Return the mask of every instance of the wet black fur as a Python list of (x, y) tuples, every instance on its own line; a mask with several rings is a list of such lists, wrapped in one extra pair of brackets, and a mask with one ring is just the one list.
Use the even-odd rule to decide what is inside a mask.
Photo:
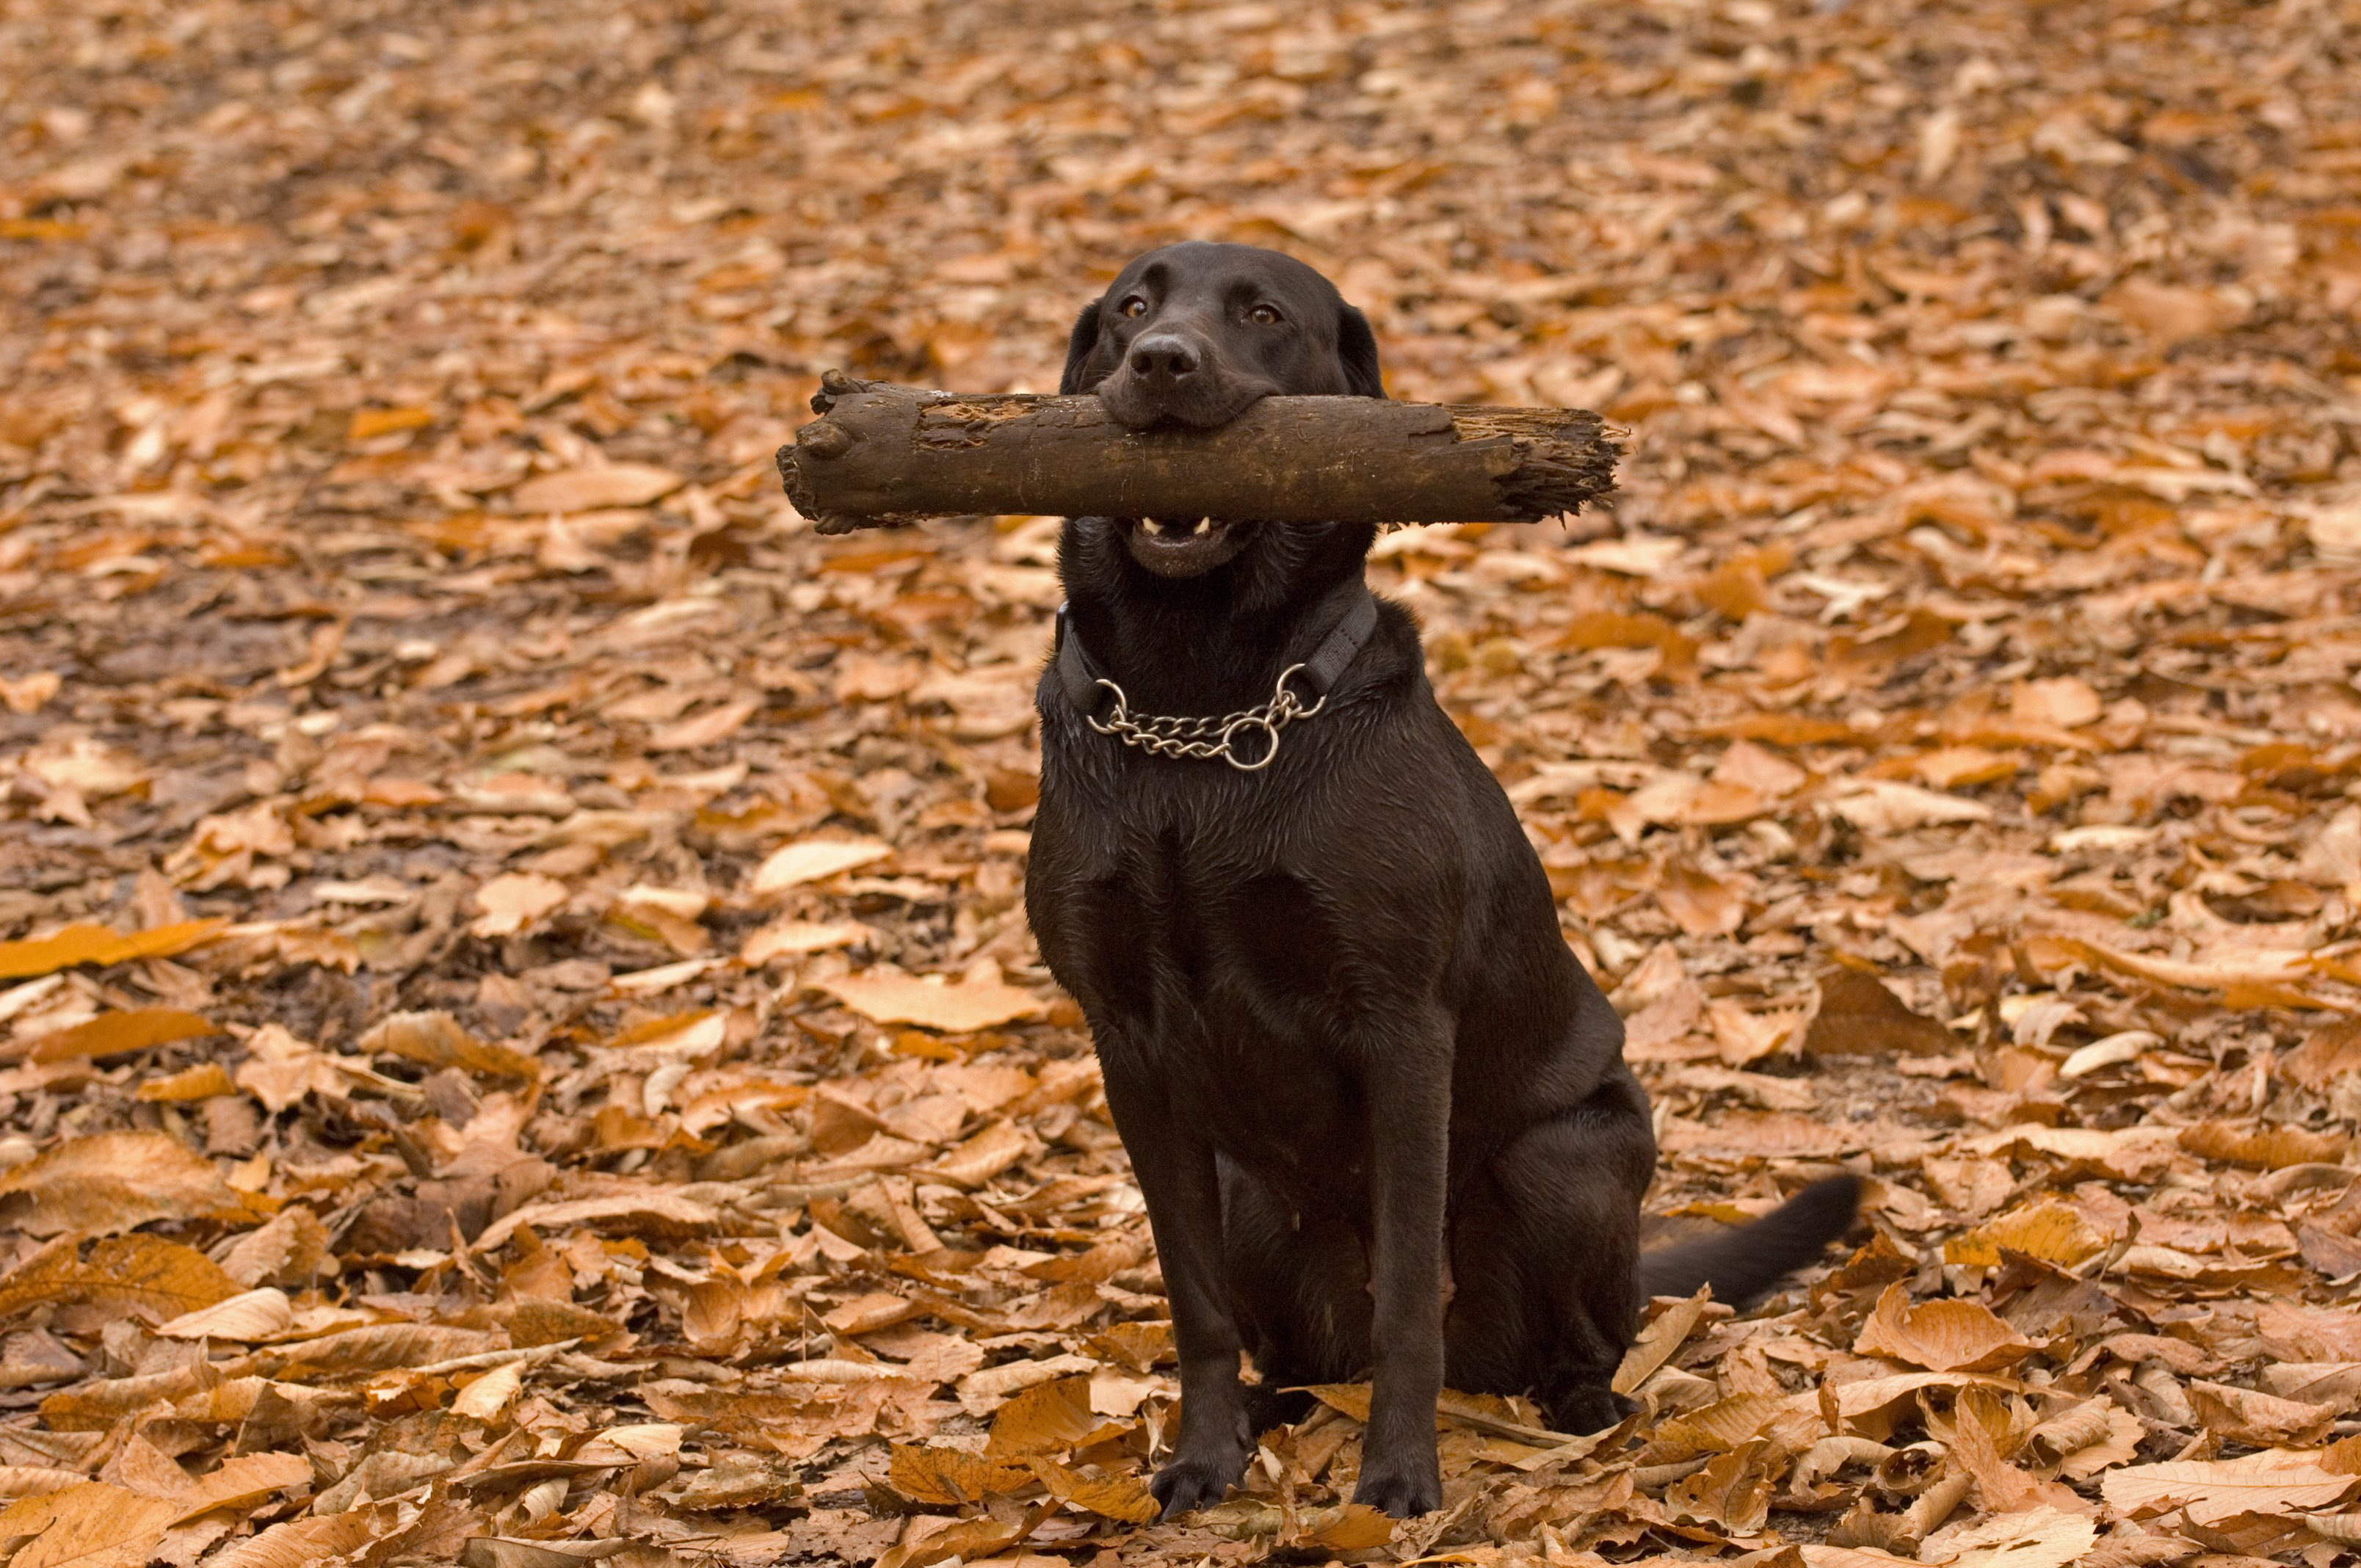
[[(1149, 756), (1086, 728), (1051, 672), (1039, 687), (1045, 762), (1027, 889), (1027, 910), (1049, 967), (1083, 1007), (1104, 1067), (1107, 1097), (1146, 1197), (1174, 1316), (1184, 1393), (1182, 1431), (1153, 1486), (1170, 1513), (1217, 1500), (1244, 1471), (1257, 1422), (1292, 1413), (1278, 1389), (1374, 1374), (1374, 1407), (1356, 1497), (1404, 1516), (1441, 1505), (1433, 1412), (1438, 1387), (1533, 1394), (1562, 1431), (1594, 1431), (1623, 1413), (1607, 1383), (1633, 1333), (1645, 1293), (1712, 1280), (1723, 1300), (1756, 1296), (1850, 1225), (1857, 1195), (1849, 1178), (1817, 1186), (1759, 1225), (1642, 1263), (1638, 1218), (1655, 1157), (1646, 1096), (1621, 1059), (1620, 1020), (1566, 947), (1545, 876), (1500, 786), (1433, 696), (1411, 618), (1384, 603), (1376, 633), (1315, 717), (1288, 729), (1279, 759), (1262, 773)], [(1159, 576), (1133, 558), (1126, 520), (1069, 521), (1060, 552), (1072, 630), (1142, 711), (1197, 715), (1254, 707), (1328, 630), (1312, 613), (1334, 587), (1362, 575), (1371, 526), (1248, 524), (1235, 556), (1195, 577)], [(1208, 292), (1235, 297), (1234, 273), (1279, 279), (1297, 304), (1337, 313), (1304, 334), (1328, 359), (1270, 389), (1381, 393), (1366, 324), (1301, 264), (1241, 247), (1191, 247), (1144, 257), (1076, 325), (1064, 392), (1089, 391), (1104, 373), (1114, 304), (1145, 269), (1212, 271)], [(1216, 314), (1205, 345), (1211, 364), (1253, 359), (1256, 342), (1224, 345)], [(1252, 1399), (1237, 1376), (1239, 1349), (1251, 1351), (1264, 1385)]]

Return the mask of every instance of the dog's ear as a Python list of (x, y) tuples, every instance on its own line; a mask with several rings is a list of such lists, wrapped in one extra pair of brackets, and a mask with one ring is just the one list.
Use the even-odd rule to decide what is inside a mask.
[(1071, 333), (1067, 356), (1059, 389), (1061, 396), (1072, 396), (1087, 391), (1104, 373), (1092, 374), (1093, 366), (1101, 340), (1100, 320), (1103, 302), (1094, 300), (1084, 305)]
[(1350, 394), (1381, 399), (1386, 398), (1374, 334), (1364, 313), (1349, 304), (1340, 304), (1337, 330), (1337, 349)]

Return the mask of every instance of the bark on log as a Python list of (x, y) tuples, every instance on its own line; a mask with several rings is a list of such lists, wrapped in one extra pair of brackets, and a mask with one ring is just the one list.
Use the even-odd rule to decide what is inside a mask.
[(1593, 411), (1433, 405), (1340, 396), (1268, 398), (1220, 429), (1132, 432), (1112, 422), (1096, 398), (1014, 394), (962, 395), (856, 379), (830, 370), (811, 404), (821, 419), (801, 427), (775, 458), (789, 499), (826, 534), (909, 523), (938, 516), (1014, 513), (1364, 522), (1530, 521), (1575, 511), (1609, 493), (1620, 448)]

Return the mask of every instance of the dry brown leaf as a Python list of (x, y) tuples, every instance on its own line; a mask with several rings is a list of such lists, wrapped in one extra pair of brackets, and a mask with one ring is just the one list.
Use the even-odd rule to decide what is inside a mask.
[(990, 1124), (925, 1166), (917, 1168), (916, 1175), (965, 1190), (981, 1186), (1032, 1153), (1037, 1142), (1012, 1120), (1004, 1117)]
[(1066, 1376), (1032, 1385), (1000, 1405), (993, 1419), (986, 1453), (996, 1460), (1063, 1453), (1101, 1429), (1104, 1424), (1091, 1409), (1089, 1376)]
[(1913, 1304), (1904, 1285), (1894, 1284), (1884, 1289), (1854, 1343), (1855, 1354), (1885, 1355), (1938, 1372), (1993, 1372), (2014, 1365), (2035, 1348), (2034, 1343), (2016, 1332), (1981, 1302), (1962, 1299), (1940, 1299)]
[(342, 1513), (308, 1517), (272, 1525), (246, 1541), (230, 1544), (207, 1561), (219, 1568), (303, 1568), (349, 1554), (368, 1542), (381, 1529), (380, 1521), (367, 1508)]
[(568, 896), (564, 883), (540, 873), (506, 873), (492, 879), (475, 891), (472, 901), (482, 913), (468, 927), (477, 937), (494, 938), (519, 932), (563, 905)]
[(1938, 1023), (1917, 1014), (1874, 977), (1849, 968), (1836, 968), (1820, 977), (1819, 1002), (1803, 1038), (1803, 1050), (1811, 1055), (1932, 1055), (1958, 1049), (1960, 1039)]
[(1028, 1512), (1021, 1521), (1005, 1522), (989, 1517), (961, 1520), (920, 1537), (909, 1536), (878, 1559), (873, 1568), (924, 1568), (954, 1557), (972, 1562), (994, 1559), (1026, 1538), (1046, 1510), (1038, 1509)]
[(1757, 1437), (1711, 1459), (1704, 1468), (1665, 1488), (1664, 1509), (1675, 1522), (1708, 1525), (1742, 1536), (1757, 1535), (1766, 1525), (1774, 1481), (1774, 1463), (1785, 1456), (1767, 1440)]
[(2204, 1380), (2192, 1380), (2184, 1386), (2184, 1393), (2209, 1432), (2259, 1447), (2313, 1443), (2324, 1437), (2339, 1414), (2335, 1406), (2311, 1403)]
[(2046, 1506), (2027, 1511), (2004, 1514), (1974, 1523), (1929, 1544), (1927, 1549), (1949, 1557), (1944, 1568), (2061, 1568), (2083, 1561), (2097, 1538), (2097, 1528), (2088, 1517)]
[(218, 1062), (208, 1061), (140, 1082), (136, 1096), (140, 1102), (187, 1104), (236, 1093), (236, 1086), (226, 1069)]
[(1029, 1461), (1030, 1469), (1051, 1496), (1064, 1502), (1117, 1520), (1137, 1524), (1146, 1524), (1157, 1519), (1161, 1508), (1141, 1481), (1131, 1475), (1092, 1477), (1046, 1458), (1035, 1457)]
[(874, 839), (813, 839), (786, 844), (768, 856), (757, 868), (750, 884), (752, 892), (758, 896), (776, 894), (796, 886), (822, 880), (890, 857), (893, 847)]
[(2069, 676), (2022, 682), (2011, 692), (2010, 706), (2013, 715), (2033, 723), (2072, 729), (2094, 722), (2103, 711), (2104, 704), (2097, 690), (2079, 676)]
[(269, 1339), (287, 1331), (293, 1320), (292, 1305), (283, 1290), (268, 1287), (246, 1291), (160, 1323), (155, 1331), (159, 1337), (185, 1339), (214, 1339), (247, 1342)]
[(1701, 1322), (1712, 1293), (1708, 1285), (1692, 1296), (1666, 1308), (1643, 1326), (1624, 1354), (1609, 1384), (1614, 1393), (1631, 1395), (1675, 1353)]
[(0, 980), (37, 976), (82, 964), (111, 965), (148, 958), (171, 958), (214, 939), (230, 923), (221, 918), (181, 922), (127, 935), (93, 924), (72, 924), (48, 937), (0, 943)]
[(309, 1486), (314, 1478), (311, 1463), (302, 1455), (287, 1453), (263, 1453), (235, 1455), (224, 1461), (221, 1465), (172, 1497), (179, 1508), (171, 1522), (177, 1524), (215, 1509), (250, 1508), (277, 1493), (299, 1486)]
[(164, 1133), (120, 1132), (69, 1140), (0, 1177), (0, 1223), (43, 1237), (69, 1231), (93, 1234), (125, 1231), (154, 1220), (214, 1218), (251, 1223), (258, 1215), (243, 1195), (229, 1188), (208, 1162)]
[(1947, 1263), (1992, 1266), (2000, 1264), (2004, 1249), (2070, 1269), (2104, 1251), (2111, 1243), (2080, 1210), (2056, 1198), (2045, 1197), (2008, 1212), (1945, 1243), (1944, 1256)]
[(2325, 1469), (2315, 1453), (2273, 1449), (2228, 1460), (2185, 1460), (2129, 1466), (2111, 1471), (2101, 1478), (2101, 1490), (2109, 1507), (2130, 1518), (2154, 1518), (2183, 1510), (2193, 1522), (2211, 1525), (2249, 1512), (2287, 1518), (2338, 1502), (2361, 1481), (2361, 1475)]
[(741, 952), (741, 961), (755, 968), (779, 959), (852, 946), (873, 939), (874, 933), (867, 927), (856, 921), (818, 922), (782, 918), (750, 934)]
[(177, 1513), (174, 1502), (95, 1482), (16, 1502), (0, 1510), (0, 1539), (31, 1537), (11, 1560), (24, 1568), (132, 1568), (144, 1562)]
[(505, 1047), (478, 1040), (460, 1026), (450, 1014), (440, 1011), (393, 1014), (362, 1035), (354, 1047), (362, 1055), (390, 1054), (433, 1068), (456, 1067), (467, 1071), (497, 1078), (528, 1080), (539, 1078), (540, 1068), (533, 1058)]
[(85, 1023), (34, 1040), (24, 1051), (26, 1060), (47, 1062), (104, 1058), (148, 1049), (159, 1045), (214, 1035), (223, 1032), (202, 1016), (179, 1009), (157, 1007), (107, 1013)]
[(588, 511), (599, 509), (640, 507), (659, 499), (681, 487), (682, 477), (662, 468), (641, 464), (615, 464), (546, 474), (527, 481), (513, 493), (512, 499), (518, 510), (535, 513)]
[(528, 1205), (500, 1218), (476, 1238), (473, 1250), (484, 1253), (499, 1250), (521, 1226), (552, 1229), (578, 1224), (605, 1228), (625, 1234), (641, 1234), (678, 1238), (708, 1232), (719, 1223), (720, 1214), (708, 1205), (676, 1193), (653, 1190), (609, 1197), (550, 1201)]
[(2180, 1146), (2203, 1157), (2259, 1169), (2272, 1170), (2302, 1164), (2336, 1164), (2350, 1146), (2347, 1136), (2284, 1125), (2246, 1128), (2226, 1122), (2207, 1122), (2180, 1130)]
[(234, 1242), (222, 1259), (223, 1271), (232, 1279), (249, 1288), (272, 1283), (285, 1288), (313, 1285), (328, 1255), (329, 1239), (325, 1227), (311, 1209), (292, 1205)]
[(1797, 1408), (1784, 1396), (1763, 1393), (1745, 1393), (1728, 1398), (1661, 1423), (1651, 1432), (1643, 1464), (1672, 1464), (1702, 1454), (1727, 1453), (1795, 1416)]
[(85, 1302), (137, 1305), (162, 1321), (212, 1306), (236, 1294), (236, 1281), (192, 1247), (158, 1236), (137, 1234), (91, 1241), (80, 1236), (63, 1236), (39, 1250), (0, 1281), (0, 1316), (12, 1316), (33, 1306)]
[(2219, 331), (2242, 318), (2246, 311), (2210, 290), (2183, 287), (2136, 275), (2126, 278), (2104, 297), (2106, 307), (2146, 334), (2169, 345)]
[(888, 1481), (895, 1492), (913, 1502), (938, 1507), (957, 1506), (979, 1502), (987, 1497), (1022, 1488), (1035, 1478), (1032, 1471), (1024, 1465), (999, 1462), (961, 1450), (896, 1443), (892, 1446)]
[(936, 977), (920, 978), (881, 969), (820, 982), (821, 988), (856, 1012), (876, 1023), (905, 1023), (952, 1034), (971, 1033), (1042, 1014), (1045, 1005), (1031, 992), (989, 976), (953, 981)]

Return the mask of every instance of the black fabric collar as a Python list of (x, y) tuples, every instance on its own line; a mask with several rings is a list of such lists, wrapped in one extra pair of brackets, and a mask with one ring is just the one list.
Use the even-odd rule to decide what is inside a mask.
[[(1310, 687), (1313, 703), (1324, 697), (1366, 647), (1378, 623), (1378, 603), (1364, 579), (1357, 575), (1331, 590), (1313, 617), (1335, 616), (1332, 628), (1302, 666), (1295, 680)], [(1061, 603), (1057, 611), (1055, 664), (1062, 692), (1075, 711), (1087, 718), (1097, 712), (1105, 697), (1100, 664), (1089, 655), (1071, 624), (1067, 606)]]

